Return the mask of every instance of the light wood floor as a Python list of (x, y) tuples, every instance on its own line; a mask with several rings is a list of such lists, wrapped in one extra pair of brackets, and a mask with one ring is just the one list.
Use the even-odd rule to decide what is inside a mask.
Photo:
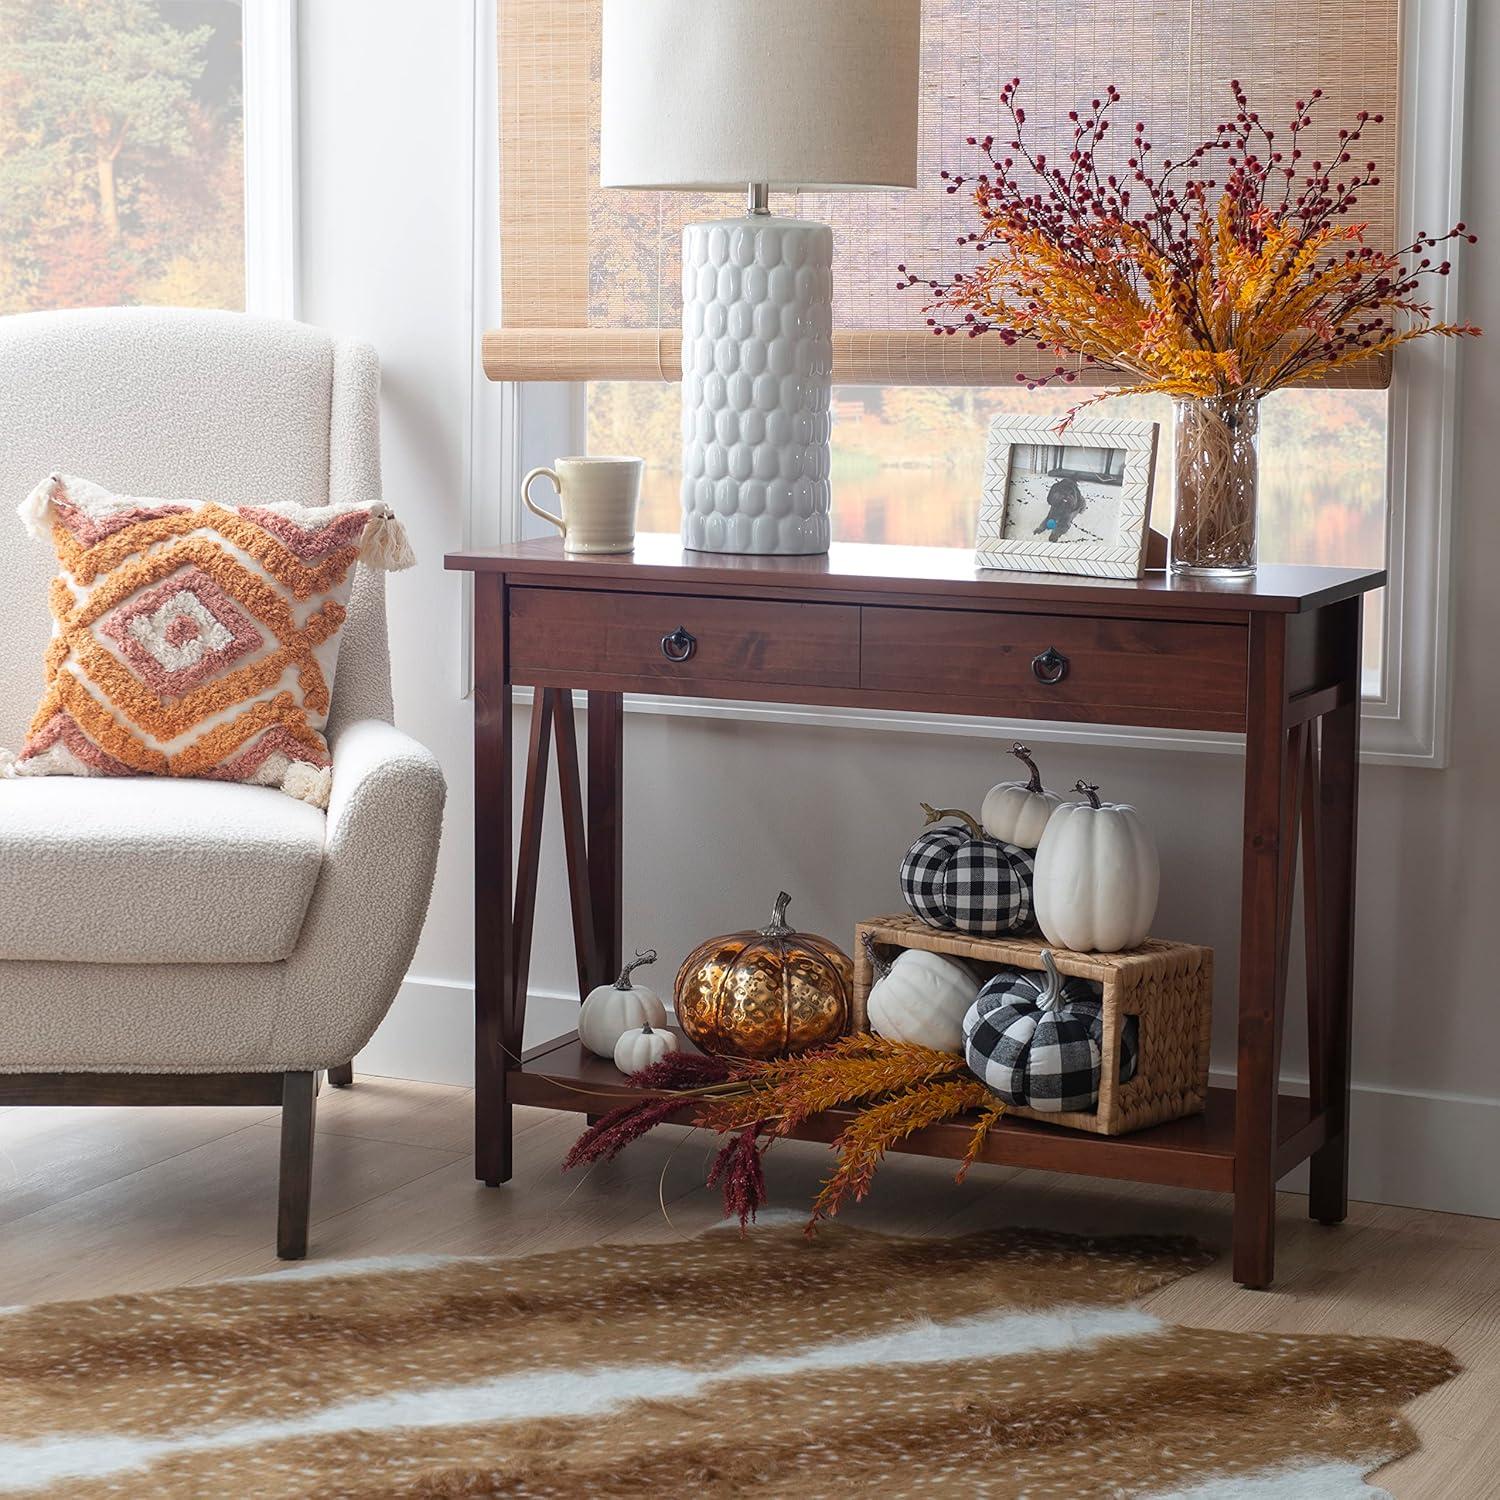
[[(278, 1122), (272, 1109), (18, 1109), (0, 1110), (0, 1304), (94, 1296), (272, 1269)], [(660, 1240), (689, 1235), (718, 1218), (717, 1195), (702, 1190), (705, 1142), (679, 1131), (641, 1142), (611, 1166), (564, 1178), (557, 1165), (580, 1126), (579, 1117), (528, 1110), (521, 1115), (515, 1181), (496, 1191), (475, 1184), (468, 1157), (472, 1097), (463, 1089), (362, 1077), (351, 1091), (324, 1090), (319, 1101), (311, 1256), (330, 1258), (413, 1252), (522, 1254), (607, 1240)], [(1425, 1448), (1379, 1477), (1396, 1496), (1464, 1500), (1500, 1494), (1500, 1222), (1360, 1204), (1339, 1230), (1309, 1224), (1301, 1197), (1282, 1198), (1277, 1284), (1270, 1292), (1244, 1292), (1231, 1283), (1226, 1260), (1147, 1299), (1152, 1312), (1168, 1320), (1226, 1328), (1385, 1334), (1429, 1338), (1455, 1350), (1467, 1372), (1413, 1405)], [(1085, 1232), (1184, 1232), (1223, 1248), (1229, 1241), (1228, 1201), (1205, 1195), (982, 1167), (959, 1189), (944, 1164), (897, 1157), (883, 1167), (871, 1199), (847, 1215), (847, 1222), (899, 1232), (956, 1232), (1012, 1222)], [(823, 1147), (783, 1142), (774, 1150), (768, 1175), (777, 1206), (804, 1207), (828, 1162)]]

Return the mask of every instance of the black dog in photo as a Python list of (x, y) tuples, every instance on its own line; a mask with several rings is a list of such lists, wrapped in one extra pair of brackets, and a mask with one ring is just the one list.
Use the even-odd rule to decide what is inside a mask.
[(1056, 541), (1067, 533), (1074, 519), (1086, 508), (1087, 502), (1077, 482), (1071, 478), (1059, 478), (1050, 488), (1047, 495), (1048, 512), (1035, 529), (1033, 535), (1046, 533), (1049, 541)]

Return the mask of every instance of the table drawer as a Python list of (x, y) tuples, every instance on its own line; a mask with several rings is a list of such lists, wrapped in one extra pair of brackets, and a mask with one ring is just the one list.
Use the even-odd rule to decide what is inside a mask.
[(520, 587), (509, 592), (511, 681), (542, 686), (596, 686), (654, 692), (704, 693), (754, 698), (756, 686), (857, 688), (859, 679), (859, 608), (854, 606), (567, 589)]
[(923, 695), (972, 698), (991, 714), (1219, 729), (1242, 727), (1245, 712), (1248, 639), (1243, 626), (1151, 619), (1076, 618), (1064, 615), (872, 607), (863, 610), (860, 688), (918, 698)]

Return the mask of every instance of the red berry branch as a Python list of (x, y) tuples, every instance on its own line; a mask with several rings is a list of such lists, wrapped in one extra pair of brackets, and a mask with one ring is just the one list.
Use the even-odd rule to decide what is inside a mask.
[(938, 336), (995, 336), (1008, 345), (1031, 343), (1040, 355), (1072, 359), (1016, 377), (1031, 387), (1077, 380), (1076, 361), (1136, 377), (1140, 388), (1201, 397), (1247, 388), (1258, 394), (1371, 357), (1424, 334), (1477, 335), (1472, 325), (1435, 322), (1421, 291), (1425, 277), (1449, 275), (1450, 260), (1431, 253), (1451, 241), (1477, 242), (1463, 223), (1390, 252), (1364, 243), (1365, 226), (1353, 217), (1363, 193), (1382, 184), (1375, 160), (1357, 160), (1366, 130), (1384, 117), (1361, 110), (1327, 153), (1308, 161), (1308, 136), (1322, 89), (1297, 102), (1284, 132), (1267, 125), (1238, 81), (1230, 83), (1234, 113), (1177, 159), (1158, 155), (1144, 120), (1135, 120), (1128, 148), (1112, 149), (1122, 94), (1111, 84), (1084, 109), (1069, 111), (1070, 139), (1061, 161), (1031, 147), (1017, 77), (1000, 90), (1009, 131), (966, 140), (984, 161), (977, 173), (941, 172), (947, 193), (969, 192), (981, 223), (957, 241), (980, 260), (945, 279), (921, 276), (900, 264), (898, 287), (925, 289), (927, 324)]

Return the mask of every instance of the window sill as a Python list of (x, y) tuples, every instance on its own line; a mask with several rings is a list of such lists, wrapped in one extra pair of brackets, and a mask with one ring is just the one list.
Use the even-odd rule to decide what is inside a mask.
[[(626, 694), (626, 713), (674, 718), (729, 720), (741, 723), (920, 734), (953, 735), (977, 739), (1029, 738), (1045, 742), (1144, 750), (1241, 755), (1245, 738), (1239, 734), (997, 718), (980, 719), (957, 715), (714, 700), (666, 695)], [(1428, 747), (1405, 741), (1400, 723), (1373, 714), (1367, 705), (1362, 732), (1361, 762), (1365, 764), (1418, 766), (1438, 770), (1443, 764)], [(519, 687), (514, 694), (517, 705), (530, 705), (532, 689)]]

